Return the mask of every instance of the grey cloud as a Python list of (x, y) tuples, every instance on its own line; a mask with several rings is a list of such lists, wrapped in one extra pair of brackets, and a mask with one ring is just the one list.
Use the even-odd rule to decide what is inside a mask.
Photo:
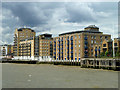
[(97, 21), (95, 16), (94, 13), (96, 12), (93, 12), (92, 7), (91, 9), (88, 5), (80, 4), (73, 3), (73, 4), (68, 5), (70, 4), (66, 5), (66, 10), (68, 14), (68, 16), (66, 22), (70, 22), (74, 23), (78, 22), (76, 23), (87, 22), (96, 22)]
[[(47, 21), (52, 18), (52, 14), (54, 13), (54, 9), (56, 5), (54, 7), (54, 4), (50, 4), (46, 3), (47, 4), (43, 3), (12, 3), (6, 4), (7, 3), (3, 4), (3, 8), (5, 8), (10, 9), (14, 16), (19, 17), (20, 21), (20, 24), (23, 25), (32, 26), (30, 27), (41, 25), (47, 24)], [(47, 6), (48, 4), (48, 8)], [(51, 5), (51, 9), (50, 7)]]
[[(102, 13), (98, 13), (100, 12), (104, 12), (103, 14), (107, 14), (101, 6), (102, 4), (100, 3), (99, 7), (97, 7), (101, 9), (97, 10), (96, 9), (97, 6), (92, 7), (92, 4), (87, 3), (80, 4), (82, 3), (64, 3), (66, 2), (57, 3), (53, 2), (49, 3), (44, 2), (34, 3), (22, 2), (24, 3), (19, 2), (13, 3), (8, 3), (3, 2), (2, 6), (3, 12), (2, 14), (4, 18), (3, 18), (2, 22), (3, 26), (3, 32), (2, 32), (5, 37), (4, 39), (3, 37), (3, 41), (9, 42), (9, 43), (13, 41), (13, 33), (14, 33), (15, 28), (17, 28), (25, 26), (25, 25), (32, 28), (37, 32), (41, 32), (50, 31), (54, 33), (52, 34), (59, 34), (57, 33), (67, 30), (65, 31), (69, 31), (73, 29), (79, 29), (80, 26), (76, 27), (72, 25), (74, 23), (82, 24), (87, 25), (91, 25), (89, 24), (94, 23), (96, 24), (100, 21), (99, 23), (104, 23), (104, 17), (100, 18), (101, 15), (102, 17)], [(70, 24), (66, 25), (62, 24), (60, 24), (64, 22), (65, 23), (71, 23), (71, 25)], [(109, 16), (106, 18), (108, 22), (110, 21)], [(8, 32), (11, 35), (7, 35)], [(110, 10), (111, 14), (115, 12), (111, 12)], [(107, 28), (110, 28), (108, 25)], [(111, 10), (113, 9), (111, 8), (109, 9)], [(12, 39), (8, 39), (11, 38), (12, 38)], [(108, 13), (109, 11), (108, 9)], [(113, 18), (115, 18), (114, 16)]]

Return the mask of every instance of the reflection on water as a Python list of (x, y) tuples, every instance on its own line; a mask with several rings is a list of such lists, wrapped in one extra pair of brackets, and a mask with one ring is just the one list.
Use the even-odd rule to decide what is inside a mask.
[(118, 86), (118, 72), (114, 71), (101, 70), (97, 69), (87, 69), (81, 68), (78, 66), (66, 66), (58, 65), (40, 64), (3, 64), (2, 67), (3, 67), (3, 71), (2, 76), (3, 74), (2, 80), (3, 78), (2, 82), (3, 88), (117, 88)]

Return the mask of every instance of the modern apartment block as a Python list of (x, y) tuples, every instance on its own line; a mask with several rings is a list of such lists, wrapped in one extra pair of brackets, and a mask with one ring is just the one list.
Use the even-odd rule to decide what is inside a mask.
[(20, 41), (21, 41), (28, 38), (32, 38), (33, 37), (34, 39), (35, 35), (35, 31), (29, 28), (18, 28), (20, 29), (16, 29), (14, 33), (14, 52), (13, 50), (14, 56), (19, 56), (19, 51), (20, 53), (19, 49), (19, 45)]
[(9, 45), (5, 44), (6, 45), (0, 45), (0, 56), (12, 56), (13, 54), (13, 45)]
[[(107, 51), (112, 54), (113, 48), (113, 40), (104, 40), (102, 44), (102, 52), (106, 53), (105, 52)], [(114, 47), (115, 55), (119, 49), (119, 53), (120, 51), (120, 38), (114, 38)]]
[(18, 58), (27, 59), (33, 59), (38, 58), (36, 59), (43, 58), (47, 58), (52, 57), (53, 51), (52, 51), (53, 49), (52, 42), (53, 38), (52, 40), (52, 35), (50, 34), (42, 34), (38, 36), (35, 36), (36, 32), (35, 34), (35, 31), (29, 28), (19, 28), (21, 29), (17, 29), (15, 30), (14, 45), (14, 57)]
[(25, 39), (20, 41), (19, 44), (19, 56), (22, 56), (26, 58), (31, 58), (29, 57), (33, 58), (34, 56), (34, 37), (30, 37), (32, 38)]
[(52, 35), (50, 34), (44, 34), (30, 38), (26, 39), (20, 41), (19, 46), (19, 56), (24, 56), (25, 58), (29, 58), (34, 59), (35, 57), (39, 58), (37, 57), (42, 58), (47, 58), (52, 57), (52, 52), (53, 54), (52, 48), (53, 50), (52, 45)]
[(39, 35), (39, 56), (41, 56), (43, 58), (50, 58), (48, 57), (52, 58), (53, 54), (53, 39), (51, 34), (41, 34), (43, 35)]
[(111, 38), (111, 35), (105, 34), (102, 33), (104, 32), (100, 32), (98, 27), (95, 26), (95, 25), (91, 25), (87, 27), (80, 31), (76, 31), (65, 33), (59, 34), (59, 37), (57, 37), (53, 38), (53, 56), (55, 60), (80, 60), (80, 58), (85, 58), (98, 57), (98, 56), (102, 51), (102, 44), (105, 39), (108, 40), (112, 39)]

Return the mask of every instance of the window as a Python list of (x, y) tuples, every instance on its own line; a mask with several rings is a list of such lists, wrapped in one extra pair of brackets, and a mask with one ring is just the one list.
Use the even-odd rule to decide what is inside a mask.
[(77, 57), (77, 53), (75, 53), (75, 57)]
[(114, 46), (117, 46), (117, 43), (114, 43)]
[(93, 49), (91, 49), (91, 52), (93, 52)]
[(80, 48), (80, 45), (79, 46)]
[(69, 35), (67, 39), (69, 40)]
[(91, 54), (93, 57), (93, 52)]
[(96, 40), (94, 40), (94, 43), (96, 43)]
[(102, 39), (102, 36), (100, 36), (100, 39)]
[(91, 36), (91, 39), (93, 39), (93, 36)]
[(75, 46), (76, 48), (76, 45)]
[(103, 47), (106, 47), (106, 44), (103, 44)]
[(91, 40), (91, 43), (93, 43), (93, 40)]
[(93, 44), (91, 44), (91, 47), (93, 47)]
[(105, 40), (106, 39), (109, 37), (105, 36)]
[(94, 39), (96, 39), (96, 36), (94, 36)]
[(80, 40), (80, 36), (79, 34), (79, 38)]
[(76, 39), (75, 41), (75, 45), (77, 43)]
[(75, 40), (77, 38), (76, 34), (75, 36)]

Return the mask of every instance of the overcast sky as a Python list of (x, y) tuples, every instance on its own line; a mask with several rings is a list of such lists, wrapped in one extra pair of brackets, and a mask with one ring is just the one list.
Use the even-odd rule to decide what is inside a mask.
[[(13, 42), (13, 38), (15, 29), (18, 28), (26, 26), (26, 27), (30, 27), (36, 31), (38, 35), (42, 33), (49, 33), (53, 34), (54, 37), (61, 33), (66, 32), (74, 31), (79, 30), (83, 30), (84, 28), (85, 27), (89, 25), (95, 25), (99, 27), (101, 29), (99, 30), (103, 32), (106, 34), (112, 34), (113, 36), (113, 31), (114, 33), (114, 37), (117, 37), (118, 35), (118, 3), (116, 2), (110, 2), (112, 3), (106, 2), (94, 2), (90, 3), (84, 2), (86, 3), (75, 2), (77, 3), (69, 2), (49, 2), (51, 3), (45, 2), (39, 2), (35, 3), (31, 2), (32, 3), (24, 2), (3, 2), (2, 5), (2, 27), (0, 27), (2, 30), (2, 37), (4, 37), (0, 41), (1, 44), (12, 44)], [(113, 27), (114, 28), (114, 32), (113, 29)]]

